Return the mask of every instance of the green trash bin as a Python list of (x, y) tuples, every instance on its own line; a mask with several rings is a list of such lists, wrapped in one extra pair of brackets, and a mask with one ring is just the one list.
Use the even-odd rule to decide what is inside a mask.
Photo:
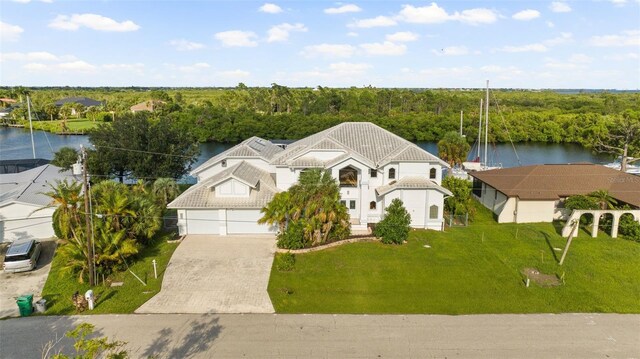
[(33, 311), (33, 294), (27, 294), (29, 295), (24, 295), (17, 298), (17, 304), (19, 309), (20, 315), (20, 316), (25, 317), (31, 315)]

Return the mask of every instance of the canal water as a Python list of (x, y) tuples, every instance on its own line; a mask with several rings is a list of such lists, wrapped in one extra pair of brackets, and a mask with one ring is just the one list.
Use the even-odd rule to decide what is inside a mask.
[[(504, 167), (512, 167), (521, 165), (575, 163), (580, 162), (605, 163), (611, 162), (611, 156), (593, 154), (588, 150), (577, 144), (533, 143), (515, 143), (517, 157), (511, 144), (497, 144), (489, 149), (489, 164), (500, 164)], [(6, 128), (0, 128), (0, 160), (28, 158), (32, 158), (31, 138), (28, 130), (17, 128)], [(36, 158), (52, 159), (54, 152), (65, 146), (77, 148), (81, 145), (89, 146), (88, 136), (79, 135), (57, 135), (41, 131), (34, 131)], [(217, 143), (212, 142), (200, 144), (200, 156), (192, 168), (196, 167), (212, 157), (233, 146), (235, 144)], [(416, 145), (436, 155), (438, 154), (436, 142), (424, 141), (418, 141)]]

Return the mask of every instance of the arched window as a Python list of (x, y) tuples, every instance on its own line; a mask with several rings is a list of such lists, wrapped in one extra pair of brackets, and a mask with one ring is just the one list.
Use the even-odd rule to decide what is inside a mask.
[(396, 177), (396, 172), (395, 168), (390, 168), (388, 174), (388, 178), (391, 179), (395, 179)]
[(432, 219), (436, 219), (438, 218), (439, 210), (438, 206), (436, 205), (431, 205), (429, 211), (429, 218)]
[(339, 171), (339, 176), (340, 186), (345, 187), (356, 187), (357, 183), (358, 173), (356, 169), (350, 166), (344, 168)]
[(429, 178), (432, 179), (436, 179), (437, 172), (435, 168), (431, 168), (429, 174)]
[(377, 205), (376, 201), (371, 201), (370, 204), (370, 210), (375, 210), (377, 206)]

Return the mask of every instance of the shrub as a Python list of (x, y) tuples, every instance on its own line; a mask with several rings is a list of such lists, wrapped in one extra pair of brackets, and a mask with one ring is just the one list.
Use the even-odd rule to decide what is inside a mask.
[(624, 237), (635, 241), (640, 242), (640, 223), (634, 220), (633, 216), (629, 214), (625, 214), (620, 218), (619, 229), (619, 233), (623, 235)]
[(277, 246), (284, 249), (301, 249), (306, 247), (310, 244), (305, 238), (303, 224), (301, 221), (294, 221), (296, 222), (291, 222), (284, 232), (278, 235)]
[(278, 255), (276, 258), (276, 269), (279, 271), (290, 271), (294, 269), (295, 263), (295, 255), (291, 253), (285, 253)]
[(376, 237), (381, 238), (382, 242), (386, 244), (402, 244), (408, 237), (410, 229), (411, 217), (403, 205), (403, 202), (399, 199), (394, 199), (386, 210), (386, 214), (383, 220), (376, 225), (374, 233)]

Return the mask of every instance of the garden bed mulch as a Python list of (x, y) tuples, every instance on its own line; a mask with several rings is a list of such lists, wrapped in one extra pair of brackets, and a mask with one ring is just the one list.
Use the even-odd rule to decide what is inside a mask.
[(335, 242), (319, 246), (308, 248), (295, 250), (278, 248), (276, 250), (277, 253), (286, 253), (299, 254), (313, 252), (322, 250), (350, 243), (366, 242), (379, 241), (379, 239), (374, 236), (358, 236)]

